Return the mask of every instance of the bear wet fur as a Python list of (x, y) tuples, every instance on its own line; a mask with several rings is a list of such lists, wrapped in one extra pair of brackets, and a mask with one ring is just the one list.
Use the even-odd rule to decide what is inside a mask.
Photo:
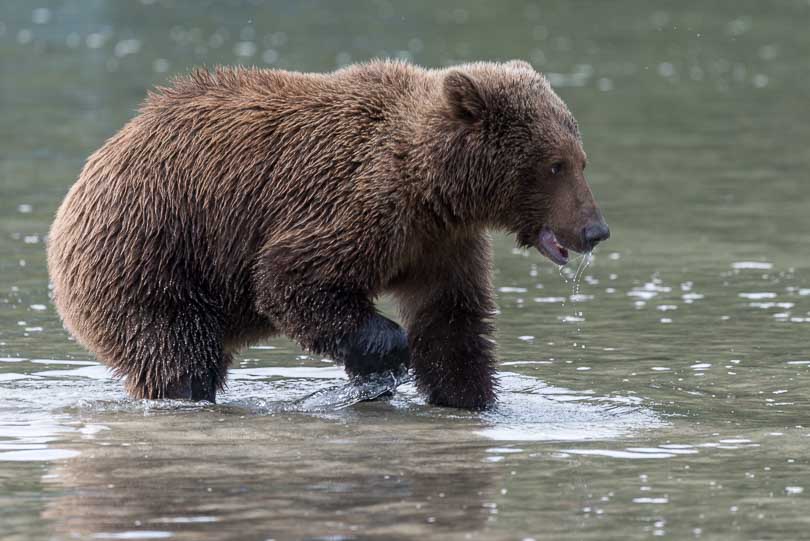
[[(138, 398), (216, 399), (234, 355), (243, 346), (280, 333), (296, 340), (306, 350), (342, 361), (351, 377), (411, 364), (418, 387), (432, 404), (470, 408), (488, 407), (496, 398), (489, 228), (513, 232), (522, 246), (536, 246), (540, 230), (551, 227), (561, 246), (581, 251), (591, 247), (579, 232), (585, 225), (603, 222), (582, 174), (585, 159), (576, 122), (542, 75), (523, 62), (470, 64), (441, 70), (429, 70), (398, 62), (377, 61), (323, 75), (241, 68), (198, 71), (150, 94), (138, 115), (91, 156), (57, 213), (48, 241), (48, 261), (56, 304), (68, 330), (125, 380), (128, 392)], [(404, 328), (378, 313), (373, 300), (384, 292), (394, 294)]]

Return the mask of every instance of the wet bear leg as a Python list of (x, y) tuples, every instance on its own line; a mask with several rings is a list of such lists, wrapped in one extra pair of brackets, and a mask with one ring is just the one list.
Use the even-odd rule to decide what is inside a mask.
[(491, 339), (494, 329), (490, 319), (495, 311), (490, 282), (490, 251), (488, 238), (481, 236), (458, 241), (437, 247), (441, 254), (434, 257), (426, 257), (424, 266), (414, 270), (413, 274), (396, 287), (395, 293), (407, 328), (412, 366), (418, 388), (431, 404), (471, 409), (483, 409), (494, 404), (496, 397), (494, 341)]
[(126, 388), (135, 397), (153, 399), (182, 399), (215, 401), (217, 390), (222, 388), (231, 358), (223, 349), (221, 327), (206, 316), (186, 310), (140, 317), (138, 325), (131, 330), (132, 338), (128, 343), (130, 347), (123, 361), (114, 366), (117, 373), (126, 375)]
[(343, 338), (339, 342), (336, 358), (344, 363), (345, 369), (350, 378), (363, 377), (378, 373), (382, 373), (391, 371), (397, 373), (408, 368), (409, 364), (409, 357), (408, 340), (405, 330), (395, 322), (378, 314), (373, 314), (355, 333)]
[[(267, 317), (280, 332), (295, 340), (305, 349), (313, 353), (327, 356), (343, 363), (350, 377), (362, 376), (394, 369), (408, 362), (407, 338), (402, 328), (376, 311), (362, 276), (352, 276), (351, 272), (359, 268), (356, 263), (337, 264), (343, 254), (329, 255), (331, 245), (319, 246), (320, 237), (309, 240), (296, 240), (267, 247), (261, 256), (255, 277), (258, 312)], [(345, 270), (346, 276), (336, 275), (334, 268)], [(328, 269), (319, 268), (316, 262), (329, 265)]]

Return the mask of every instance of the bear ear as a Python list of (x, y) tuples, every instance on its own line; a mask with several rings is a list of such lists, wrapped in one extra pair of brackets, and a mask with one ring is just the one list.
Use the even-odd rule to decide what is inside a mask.
[(472, 123), (479, 121), (483, 116), (486, 107), (482, 92), (478, 83), (470, 76), (458, 70), (453, 70), (444, 77), (443, 88), (452, 116), (457, 119)]
[(533, 65), (523, 60), (515, 59), (507, 62), (506, 61), (506, 65), (515, 69), (521, 69), (525, 70), (534, 71)]

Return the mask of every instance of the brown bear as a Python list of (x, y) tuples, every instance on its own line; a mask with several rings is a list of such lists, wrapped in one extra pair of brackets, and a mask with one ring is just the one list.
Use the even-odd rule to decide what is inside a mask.
[[(349, 376), (361, 376), (410, 363), (418, 387), (432, 404), (476, 409), (496, 401), (489, 229), (513, 232), (520, 246), (534, 246), (558, 265), (566, 263), (569, 250), (588, 251), (610, 234), (583, 175), (586, 159), (576, 121), (544, 77), (525, 62), (473, 63), (436, 71), (398, 62), (376, 61), (322, 74), (241, 68), (198, 71), (150, 94), (136, 117), (92, 155), (58, 211), (49, 236), (48, 257), (55, 302), (69, 331), (126, 381), (127, 390), (135, 397), (215, 400), (235, 352), (247, 344), (281, 333), (295, 340), (305, 349), (343, 362)], [(405, 329), (375, 311), (374, 299), (390, 292), (398, 303)]]

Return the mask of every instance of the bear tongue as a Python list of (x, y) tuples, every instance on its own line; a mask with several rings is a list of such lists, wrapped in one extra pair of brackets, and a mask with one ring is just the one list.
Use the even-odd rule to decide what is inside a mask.
[(556, 264), (561, 265), (565, 265), (568, 261), (568, 250), (560, 245), (551, 229), (544, 227), (541, 231), (539, 237), (538, 250)]

